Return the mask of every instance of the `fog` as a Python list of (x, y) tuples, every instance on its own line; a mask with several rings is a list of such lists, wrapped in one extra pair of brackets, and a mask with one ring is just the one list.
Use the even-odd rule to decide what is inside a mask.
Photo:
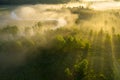
[(120, 2), (112, 1), (106, 1), (102, 2), (98, 2), (94, 3), (91, 5), (90, 6), (91, 9), (98, 10), (105, 10), (116, 9), (120, 9)]
[[(26, 62), (27, 57), (31, 55), (30, 53), (36, 49), (35, 47), (39, 46), (42, 47), (48, 47), (47, 44), (51, 45), (51, 44), (52, 35), (47, 36), (47, 31), (53, 31), (65, 26), (74, 24), (75, 20), (78, 16), (74, 14), (71, 13), (68, 9), (64, 8), (61, 5), (63, 4), (56, 5), (38, 4), (34, 5), (29, 5), (15, 6), (11, 6), (8, 8), (4, 7), (1, 9), (0, 16), (0, 45), (2, 50), (0, 56), (0, 64), (2, 65), (0, 68), (4, 69), (16, 66), (24, 65)], [(14, 28), (15, 29), (15, 33), (11, 33), (14, 32)], [(51, 37), (49, 39), (48, 41), (48, 37)], [(5, 29), (5, 33), (4, 31)], [(9, 31), (6, 31), (7, 30)]]
[[(27, 5), (17, 6), (13, 6), (10, 8), (3, 7), (6, 9), (0, 12), (0, 28), (3, 28), (7, 26), (8, 25), (16, 25), (18, 28), (18, 33), (17, 31), (16, 35), (12, 35), (8, 33), (7, 35), (7, 33), (3, 35), (2, 33), (0, 36), (1, 36), (0, 39), (4, 41), (9, 41), (22, 39), (22, 37), (24, 37), (28, 39), (33, 40), (33, 45), (39, 44), (43, 46), (44, 45), (48, 43), (51, 43), (46, 38), (50, 36), (46, 36), (47, 31), (54, 30), (56, 30), (62, 27), (71, 26), (75, 23), (75, 21), (78, 17), (79, 16), (70, 12), (69, 8), (79, 7), (95, 10), (102, 11), (114, 9), (120, 9), (120, 2), (118, 2), (110, 0), (109, 1), (107, 0), (99, 1), (83, 0), (85, 1), (71, 3), (61, 4), (50, 4), (52, 5), (45, 4)], [(13, 65), (24, 63), (25, 59), (26, 61), (26, 56), (28, 56), (28, 54), (25, 54), (32, 48), (25, 46), (24, 49), (18, 50), (22, 52), (17, 52), (16, 50), (12, 49), (10, 51), (12, 52), (6, 51), (1, 54), (0, 55), (0, 62), (2, 65), (7, 67)], [(23, 42), (19, 42), (18, 40), (17, 45), (25, 44)], [(35, 42), (37, 41), (41, 40), (40, 41), (42, 42)], [(11, 47), (9, 46), (5, 45), (8, 47)], [(38, 24), (39, 22), (40, 24), (40, 25)], [(31, 40), (30, 43), (32, 43)], [(10, 45), (12, 45), (11, 43)], [(14, 53), (14, 57), (13, 55)], [(24, 51), (21, 51), (22, 50)], [(7, 54), (4, 54), (5, 53)]]

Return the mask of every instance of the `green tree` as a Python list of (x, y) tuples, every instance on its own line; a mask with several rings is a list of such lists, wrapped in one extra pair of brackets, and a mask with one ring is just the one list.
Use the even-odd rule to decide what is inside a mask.
[(75, 72), (74, 70), (75, 76), (74, 74), (75, 80), (82, 80), (87, 74), (88, 65), (88, 61), (85, 59), (83, 60), (79, 63), (75, 65), (74, 66)]
[(5, 27), (1, 30), (3, 32), (1, 33), (6, 33), (14, 35), (17, 34), (18, 31), (18, 27), (16, 26), (9, 26), (9, 25)]
[(57, 35), (55, 41), (56, 45), (55, 43), (56, 48), (61, 49), (64, 45), (66, 42), (63, 36), (61, 35)]
[(66, 68), (65, 71), (65, 73), (67, 77), (69, 80), (73, 80), (73, 75), (69, 68)]
[(88, 61), (85, 59), (82, 60), (82, 61), (74, 65), (74, 68), (70, 70), (71, 69), (67, 68), (65, 70), (66, 76), (67, 74), (68, 79), (75, 80), (81, 80), (86, 77), (88, 72), (87, 73), (88, 65)]
[(115, 28), (113, 26), (112, 28), (112, 32), (114, 35), (115, 32)]

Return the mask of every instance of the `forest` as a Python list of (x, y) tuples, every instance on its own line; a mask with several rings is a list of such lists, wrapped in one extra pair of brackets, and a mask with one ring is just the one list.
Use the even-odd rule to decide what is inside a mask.
[[(16, 14), (18, 11), (18, 15), (25, 19), (22, 22), (22, 19), (17, 17), (16, 22), (13, 20), (12, 24), (8, 24), (6, 18), (9, 16), (5, 16), (5, 21), (3, 15), (4, 14), (8, 14), (12, 7), (8, 8), (0, 8), (0, 22), (1, 20), (0, 27), (0, 80), (120, 80), (120, 44), (120, 17), (120, 10), (113, 10), (99, 11), (81, 7), (73, 8), (62, 8), (62, 11), (58, 9), (49, 9), (43, 10), (49, 13), (54, 17), (53, 13), (63, 17), (64, 17), (66, 21), (65, 23), (64, 19), (50, 19), (50, 15), (48, 20), (40, 21), (40, 19), (35, 22), (33, 18), (33, 23), (30, 17), (30, 22), (27, 21), (29, 13), (37, 15), (33, 9), (34, 8), (29, 8), (25, 6), (25, 8), (18, 7), (20, 11), (28, 10), (28, 14), (27, 11), (26, 12), (24, 17), (22, 13), (20, 15), (19, 10), (16, 10)], [(19, 0), (21, 1), (15, 0), (10, 1), (8, 0), (0, 0), (0, 4), (20, 4), (17, 2), (24, 3), (28, 3), (27, 1), (33, 4), (33, 0)], [(35, 3), (40, 2), (44, 3), (44, 1), (47, 3), (51, 2), (51, 0), (34, 0)], [(61, 2), (65, 2), (69, 0), (53, 0), (52, 3), (57, 2), (55, 1)], [(2, 18), (7, 25), (2, 26)], [(25, 23), (30, 24), (30, 26), (26, 25), (20, 25)], [(58, 26), (54, 29), (53, 26)], [(62, 26), (59, 24), (66, 24)], [(37, 7), (35, 5), (35, 10)], [(44, 18), (46, 18), (46, 13)], [(67, 16), (63, 16), (63, 14), (66, 15)], [(38, 17), (42, 18), (42, 16)]]

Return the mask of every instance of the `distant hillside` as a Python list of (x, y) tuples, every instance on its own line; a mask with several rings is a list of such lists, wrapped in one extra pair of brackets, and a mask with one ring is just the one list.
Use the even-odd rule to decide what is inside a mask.
[(43, 3), (51, 4), (58, 3), (65, 3), (71, 1), (69, 0), (0, 0), (0, 4), (30, 4)]

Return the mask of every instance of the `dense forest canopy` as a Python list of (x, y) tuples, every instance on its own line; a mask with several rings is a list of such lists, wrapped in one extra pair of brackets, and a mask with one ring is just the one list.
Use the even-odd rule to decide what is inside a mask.
[[(120, 1), (104, 0), (81, 0), (87, 2), (75, 2), (76, 0), (0, 0), (0, 58), (0, 80), (120, 80)], [(55, 4), (59, 2), (61, 4)]]

